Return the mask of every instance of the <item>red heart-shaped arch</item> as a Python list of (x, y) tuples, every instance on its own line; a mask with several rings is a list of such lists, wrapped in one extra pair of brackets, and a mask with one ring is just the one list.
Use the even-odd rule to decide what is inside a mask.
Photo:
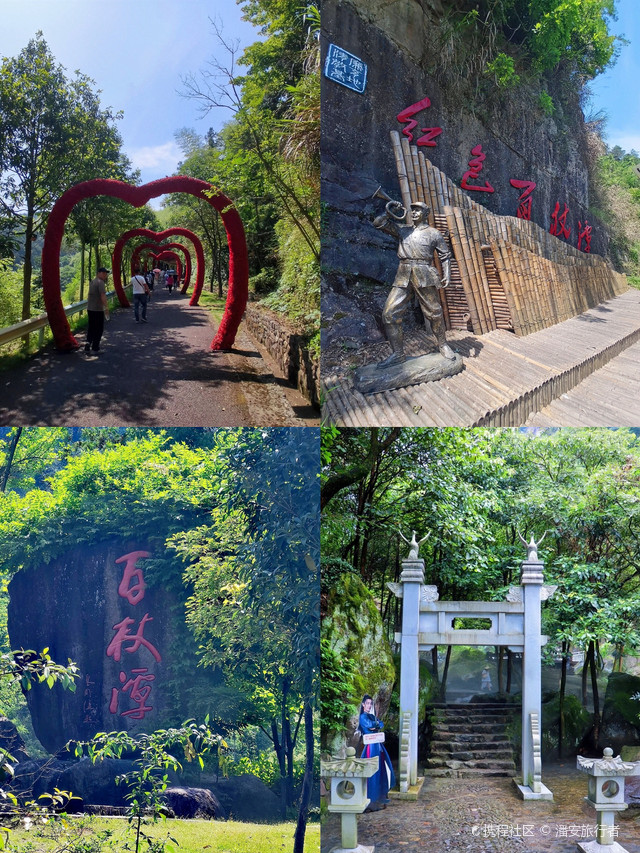
[[(133, 275), (135, 267), (141, 265), (141, 256), (146, 253), (155, 259), (160, 260), (159, 253), (167, 252), (171, 251), (173, 257), (178, 258), (180, 265), (180, 274), (184, 265), (185, 275), (185, 282), (188, 287), (188, 282), (191, 272), (191, 257), (188, 249), (181, 244), (173, 242), (158, 245), (156, 242), (147, 242), (136, 246), (133, 252), (131, 260), (131, 271)], [(180, 250), (184, 253), (183, 257), (179, 256), (175, 250)]]
[(211, 346), (214, 350), (231, 348), (246, 306), (248, 295), (248, 259), (244, 229), (238, 212), (229, 198), (218, 192), (207, 182), (184, 176), (175, 176), (158, 180), (139, 187), (111, 179), (95, 179), (77, 184), (65, 192), (56, 202), (50, 214), (45, 234), (42, 259), (43, 296), (56, 347), (64, 352), (80, 347), (71, 332), (62, 301), (60, 285), (60, 251), (66, 222), (75, 205), (85, 199), (102, 195), (117, 198), (140, 208), (151, 199), (165, 194), (184, 192), (208, 202), (219, 212), (226, 230), (229, 249), (229, 285), (224, 315)]
[(156, 254), (152, 254), (152, 257), (157, 261), (174, 261), (176, 264), (176, 287), (181, 277), (182, 271), (182, 265), (180, 257), (175, 251), (163, 250)]
[[(122, 254), (126, 243), (135, 236), (146, 237), (156, 242), (172, 236), (180, 236), (185, 237), (193, 243), (196, 255), (196, 283), (189, 304), (193, 306), (197, 305), (204, 285), (205, 264), (202, 244), (195, 233), (183, 227), (175, 226), (162, 231), (157, 232), (144, 228), (136, 228), (124, 233), (115, 244), (112, 263), (115, 290), (122, 305), (128, 307), (129, 303), (121, 283), (120, 273)], [(187, 292), (184, 286), (181, 292)]]
[(173, 261), (176, 266), (176, 287), (178, 286), (178, 282), (182, 277), (182, 261), (179, 254), (176, 252), (172, 252), (163, 250), (156, 255), (152, 254), (151, 257), (157, 261)]

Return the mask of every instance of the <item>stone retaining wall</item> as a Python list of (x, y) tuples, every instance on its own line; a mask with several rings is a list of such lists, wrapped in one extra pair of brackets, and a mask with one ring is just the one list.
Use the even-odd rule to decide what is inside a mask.
[(248, 330), (268, 351), (284, 372), (288, 380), (314, 405), (319, 406), (319, 362), (312, 357), (307, 349), (304, 337), (287, 324), (283, 317), (268, 309), (255, 304), (248, 304), (244, 317)]

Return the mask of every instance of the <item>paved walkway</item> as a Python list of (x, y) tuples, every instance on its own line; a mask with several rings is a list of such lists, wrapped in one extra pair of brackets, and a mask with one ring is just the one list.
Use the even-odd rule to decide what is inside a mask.
[[(100, 353), (84, 353), (84, 349), (63, 355), (50, 346), (26, 363), (0, 373), (0, 423), (13, 425), (146, 426), (302, 426), (320, 423), (316, 411), (278, 373), (277, 367), (240, 326), (233, 352), (211, 352), (209, 347), (216, 331), (209, 313), (204, 308), (188, 306), (189, 295), (155, 290), (148, 311), (148, 324), (135, 323), (132, 309), (116, 309), (106, 326)], [(82, 346), (85, 339), (84, 331), (75, 335)]]
[[(361, 844), (375, 845), (375, 853), (424, 853), (428, 851), (447, 851), (451, 853), (511, 853), (515, 851), (534, 853), (575, 853), (577, 841), (594, 839), (595, 816), (582, 801), (587, 791), (587, 776), (575, 769), (575, 759), (566, 763), (543, 766), (543, 781), (554, 793), (554, 802), (525, 802), (520, 799), (511, 780), (504, 778), (477, 780), (457, 779), (431, 779), (426, 782), (418, 802), (393, 800), (385, 810), (362, 815), (358, 819), (358, 839)], [(636, 816), (618, 821), (618, 842), (631, 853), (640, 853), (640, 818)], [(339, 818), (332, 814), (322, 828), (321, 853), (328, 853), (340, 840)]]
[(583, 380), (579, 385), (528, 418), (526, 426), (637, 426), (640, 422), (640, 342), (626, 350), (590, 376)]
[[(388, 344), (380, 343), (363, 346), (340, 364), (323, 364), (324, 418), (338, 425), (360, 427), (373, 426), (524, 426), (529, 417), (571, 390), (640, 340), (640, 291), (632, 289), (578, 316), (521, 338), (499, 329), (478, 337), (462, 331), (447, 332), (450, 343), (464, 358), (465, 369), (453, 377), (387, 392), (363, 395), (353, 388), (352, 374), (354, 367), (378, 361), (390, 354)], [(597, 400), (630, 397), (634, 392), (631, 380), (619, 370), (614, 373), (603, 374), (595, 394)], [(411, 356), (435, 350), (435, 341), (420, 327), (407, 336), (406, 351)], [(564, 413), (556, 419), (558, 425), (571, 425)]]

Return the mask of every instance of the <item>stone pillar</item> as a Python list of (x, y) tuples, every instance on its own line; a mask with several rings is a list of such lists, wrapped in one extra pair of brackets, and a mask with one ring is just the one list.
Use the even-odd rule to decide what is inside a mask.
[(522, 563), (520, 580), (521, 584), (524, 608), (523, 623), (524, 642), (522, 684), (522, 784), (518, 786), (524, 799), (553, 799), (553, 794), (540, 782), (540, 743), (535, 743), (537, 727), (541, 720), (541, 609), (543, 574), (543, 563), (538, 557), (536, 550), (530, 548), (526, 560)]
[(402, 728), (405, 714), (410, 713), (409, 771), (410, 785), (416, 785), (418, 776), (418, 722), (419, 670), (418, 637), (419, 627), (421, 589), (424, 582), (424, 561), (420, 558), (403, 560), (400, 579), (403, 591), (400, 688), (400, 718), (401, 722), (400, 739), (402, 743), (403, 733)]

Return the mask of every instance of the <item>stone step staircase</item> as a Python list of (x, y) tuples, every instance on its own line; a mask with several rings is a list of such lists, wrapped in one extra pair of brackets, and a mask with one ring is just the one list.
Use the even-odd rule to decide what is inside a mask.
[(486, 776), (497, 777), (501, 776), (512, 777), (516, 775), (513, 747), (507, 733), (507, 727), (520, 712), (520, 708), (512, 703), (490, 702), (477, 702), (464, 704), (435, 704), (431, 707), (432, 735), (429, 746), (429, 756), (426, 763), (425, 775), (436, 777), (472, 778)]

